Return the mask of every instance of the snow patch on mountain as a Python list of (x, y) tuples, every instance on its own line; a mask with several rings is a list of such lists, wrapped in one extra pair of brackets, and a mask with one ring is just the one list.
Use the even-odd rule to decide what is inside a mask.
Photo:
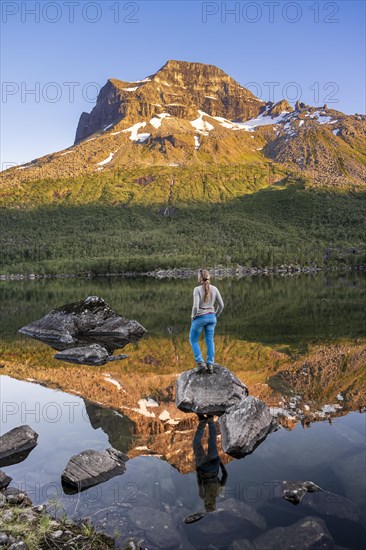
[(204, 112), (199, 110), (198, 112), (200, 116), (196, 119), (192, 121), (190, 121), (190, 124), (199, 132), (207, 136), (210, 130), (211, 132), (214, 128), (214, 126), (208, 122), (204, 120), (203, 121), (203, 116), (211, 116), (209, 115), (208, 115)]
[(161, 113), (150, 119), (150, 124), (156, 128), (156, 129), (160, 127), (163, 119), (169, 117), (171, 117), (170, 113)]
[(131, 133), (130, 138), (131, 141), (136, 141), (140, 143), (144, 142), (145, 141), (149, 138), (151, 134), (149, 133), (144, 133), (138, 134), (138, 130), (146, 126), (146, 121), (142, 122), (140, 122), (135, 124), (127, 129), (123, 130), (124, 133), (130, 132)]
[(146, 79), (132, 81), (131, 83), (145, 83), (150, 81), (152, 80), (148, 77), (144, 78)]
[(336, 118), (335, 120), (330, 116), (328, 116), (325, 112), (315, 111), (314, 113), (304, 115), (311, 118), (315, 118), (319, 124), (328, 124), (326, 123), (333, 124), (337, 122)]
[(104, 160), (96, 164), (99, 166), (100, 166), (104, 165), (108, 163), (113, 159), (114, 153), (111, 152), (108, 157)]

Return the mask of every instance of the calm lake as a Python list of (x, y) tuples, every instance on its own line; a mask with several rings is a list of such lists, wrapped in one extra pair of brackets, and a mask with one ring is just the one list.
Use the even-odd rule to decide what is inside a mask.
[[(213, 280), (220, 290), (226, 306), (216, 328), (216, 361), (234, 371), (248, 386), (251, 394), (261, 397), (279, 417), (282, 427), (267, 437), (251, 454), (240, 460), (223, 455), (218, 432), (217, 445), (228, 479), (215, 496), (215, 510), (193, 524), (183, 523), (186, 516), (205, 509), (197, 481), (192, 443), (197, 424), (196, 418), (175, 409), (174, 392), (176, 376), (195, 365), (188, 341), (193, 288), (197, 280), (118, 279), (114, 278), (19, 281), (0, 282), (1, 320), (0, 364), (1, 434), (21, 424), (29, 424), (39, 435), (37, 445), (24, 461), (1, 468), (37, 503), (50, 503), (53, 512), (61, 516), (64, 510), (73, 517), (90, 517), (98, 528), (117, 538), (120, 548), (129, 537), (141, 541), (148, 549), (272, 549), (293, 548), (331, 548), (360, 550), (366, 547), (365, 515), (366, 507), (366, 427), (365, 276), (357, 273), (322, 273), (287, 277), (261, 277)], [(19, 328), (60, 306), (91, 295), (98, 295), (120, 314), (139, 321), (149, 332), (138, 343), (124, 347), (129, 358), (101, 367), (79, 366), (55, 361), (53, 349), (16, 333)], [(125, 473), (78, 494), (67, 494), (61, 483), (61, 475), (70, 457), (86, 449), (101, 450), (111, 446), (130, 455)], [(326, 491), (309, 494), (296, 506), (282, 498), (281, 482), (285, 480), (313, 481)], [(330, 535), (323, 546), (306, 546), (297, 523), (307, 517), (318, 518)], [(278, 546), (278, 531), (265, 540), (264, 534), (281, 526), (282, 546)]]

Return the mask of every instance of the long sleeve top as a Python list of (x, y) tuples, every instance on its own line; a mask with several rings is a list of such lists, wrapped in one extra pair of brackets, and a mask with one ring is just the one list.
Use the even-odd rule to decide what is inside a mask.
[[(217, 317), (220, 315), (224, 307), (224, 303), (220, 293), (216, 286), (210, 285), (210, 296), (207, 302), (204, 301), (204, 287), (201, 285), (194, 288), (193, 293), (193, 305), (191, 317), (193, 319), (198, 316), (203, 315), (209, 313), (215, 313)], [(215, 310), (215, 303), (217, 301), (218, 305)]]

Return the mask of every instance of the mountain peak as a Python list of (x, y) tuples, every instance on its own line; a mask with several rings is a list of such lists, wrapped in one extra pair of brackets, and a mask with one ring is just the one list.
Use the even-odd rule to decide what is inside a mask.
[(138, 122), (144, 117), (153, 117), (162, 113), (166, 113), (178, 118), (192, 120), (197, 118), (198, 111), (202, 111), (212, 116), (218, 116), (233, 120), (243, 121), (258, 115), (265, 102), (255, 97), (253, 93), (242, 86), (222, 70), (213, 65), (196, 62), (184, 61), (170, 59), (157, 72), (141, 80), (131, 82), (110, 78), (105, 86), (101, 90), (98, 96), (96, 105), (90, 114), (84, 112), (80, 118), (76, 134), (75, 144), (108, 126), (116, 124), (122, 120), (129, 124), (134, 124)]
[(223, 74), (227, 74), (223, 70), (214, 65), (200, 62), (181, 60), (170, 59), (166, 61), (166, 63), (156, 72), (166, 69), (173, 70), (177, 69), (181, 70), (185, 70), (204, 69), (220, 72)]

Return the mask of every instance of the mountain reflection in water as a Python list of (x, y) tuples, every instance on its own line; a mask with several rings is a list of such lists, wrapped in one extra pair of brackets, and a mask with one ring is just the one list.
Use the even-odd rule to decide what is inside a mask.
[[(26, 422), (40, 435), (38, 445), (24, 461), (3, 468), (17, 483), (26, 485), (34, 502), (44, 502), (56, 493), (63, 508), (73, 516), (90, 516), (97, 526), (111, 534), (118, 528), (120, 542), (131, 536), (145, 540), (148, 548), (228, 548), (233, 540), (254, 539), (279, 526), (290, 527), (310, 515), (323, 521), (337, 545), (354, 550), (362, 549), (365, 535), (359, 516), (365, 513), (366, 486), (364, 464), (365, 396), (366, 392), (365, 301), (366, 288), (364, 276), (356, 275), (319, 274), (289, 279), (282, 278), (228, 279), (218, 282), (227, 307), (217, 326), (216, 343), (217, 360), (229, 368), (248, 385), (250, 393), (266, 401), (285, 429), (273, 433), (250, 455), (241, 460), (233, 460), (222, 452), (219, 429), (217, 435), (217, 455), (229, 474), (227, 480), (215, 498), (216, 510), (208, 513), (197, 484), (196, 459), (192, 444), (197, 426), (197, 416), (182, 413), (174, 407), (176, 375), (194, 366), (188, 336), (193, 281), (120, 280), (116, 279), (23, 281), (1, 282), (1, 368), (0, 387), (2, 401), (15, 403), (16, 414), (6, 416), (1, 433)], [(119, 313), (142, 322), (149, 332), (139, 343), (126, 347), (129, 359), (102, 367), (93, 367), (62, 364), (52, 359), (52, 352), (39, 342), (30, 341), (17, 334), (17, 329), (57, 306), (83, 298), (89, 295), (100, 295)], [(63, 494), (60, 482), (61, 473), (70, 457), (88, 448), (104, 449), (110, 446), (128, 453), (127, 472), (76, 496)], [(311, 480), (337, 496), (313, 494), (295, 507), (277, 495), (278, 480)], [(57, 422), (50, 422), (45, 406), (57, 402), (62, 413)], [(200, 511), (206, 515), (192, 525), (184, 523), (185, 518)], [(75, 403), (75, 417), (70, 421), (70, 403)], [(48, 389), (36, 383), (20, 381), (26, 378), (56, 389)], [(26, 413), (37, 407), (41, 407), (39, 416)], [(169, 537), (163, 537), (164, 524), (169, 526)], [(201, 443), (207, 447), (206, 433)]]

